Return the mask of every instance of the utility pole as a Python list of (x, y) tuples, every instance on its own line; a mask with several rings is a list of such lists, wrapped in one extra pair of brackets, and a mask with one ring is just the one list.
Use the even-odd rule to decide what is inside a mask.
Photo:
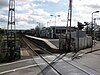
[(69, 8), (71, 9), (69, 9), (70, 15), (69, 19), (70, 23), (69, 26), (70, 24), (69, 31), (69, 40), (70, 38), (69, 44), (69, 48), (68, 48), (70, 52), (71, 46), (71, 25), (72, 13), (72, 0), (70, 0)]
[(15, 0), (9, 0), (9, 4), (8, 17), (7, 30), (6, 34), (5, 34), (3, 39), (2, 37), (1, 48), (2, 51), (1, 54), (2, 52), (1, 57), (4, 58), (0, 60), (0, 62), (9, 62), (14, 61), (20, 59), (20, 48), (19, 39), (20, 38), (16, 37), (15, 22)]
[(14, 55), (15, 57), (16, 44), (16, 36), (15, 23), (15, 0), (9, 0), (9, 5), (8, 18), (7, 32), (7, 50), (8, 54), (7, 52), (8, 59), (14, 59), (15, 58)]
[[(66, 38), (65, 45), (66, 47), (65, 48), (69, 50), (67, 51), (71, 51), (71, 25), (72, 13), (72, 0), (69, 0), (69, 7), (68, 12), (67, 21), (66, 32), (66, 36), (65, 40)], [(68, 49), (67, 47), (68, 45)]]

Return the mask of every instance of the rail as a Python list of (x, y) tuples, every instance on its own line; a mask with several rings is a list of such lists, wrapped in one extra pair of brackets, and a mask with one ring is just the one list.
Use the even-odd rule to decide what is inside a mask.
[[(24, 41), (31, 50), (35, 52), (34, 53), (44, 60), (51, 68), (52, 66), (52, 69), (54, 69), (59, 75), (63, 75), (58, 71), (57, 70), (57, 69), (53, 67), (46, 59), (35, 51), (34, 50), (31, 45), (30, 45), (28, 41), (24, 40)], [(43, 47), (42, 49), (44, 50)]]
[[(51, 69), (49, 67), (50, 67), (58, 73), (58, 75), (63, 75), (54, 66), (57, 62), (56, 61), (63, 60), (66, 63), (76, 68), (79, 70), (87, 74), (86, 75), (91, 75), (90, 73), (74, 65), (72, 63), (68, 62), (66, 60), (62, 59), (63, 57), (66, 56), (66, 54), (63, 54), (61, 53), (61, 54), (59, 54), (59, 56), (55, 55), (56, 58), (50, 63), (43, 56), (34, 51), (34, 49), (32, 48), (32, 45), (29, 44), (33, 42), (28, 42), (28, 41), (24, 40), (26, 44), (27, 43), (28, 46), (32, 51), (34, 51), (34, 53), (36, 53), (36, 55), (37, 55), (42, 59), (49, 65), (44, 68), (38, 75), (40, 75), (40, 73), (44, 73), (45, 69), (48, 69), (48, 71)], [(41, 48), (41, 50), (45, 50), (46, 52), (49, 53), (50, 55), (52, 55), (52, 53), (46, 50), (44, 48)], [(38, 45), (37, 45), (38, 46)], [(49, 69), (48, 68), (49, 68)]]

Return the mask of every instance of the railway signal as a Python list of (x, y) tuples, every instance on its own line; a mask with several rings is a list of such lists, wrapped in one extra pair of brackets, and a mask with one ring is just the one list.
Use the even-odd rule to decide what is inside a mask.
[(78, 24), (78, 29), (81, 30), (85, 27), (83, 26), (87, 26), (85, 25), (80, 22), (78, 22), (77, 26)]

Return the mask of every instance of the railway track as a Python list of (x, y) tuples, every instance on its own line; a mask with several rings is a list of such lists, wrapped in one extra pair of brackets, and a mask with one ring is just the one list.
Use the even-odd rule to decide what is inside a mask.
[[(54, 71), (55, 75), (66, 75), (66, 73), (65, 72), (68, 72), (66, 71), (67, 69), (72, 69), (72, 70), (75, 70), (77, 74), (77, 75), (94, 75), (90, 73), (94, 73), (90, 71), (94, 71), (89, 69), (88, 67), (89, 71), (85, 70), (85, 69), (81, 68), (78, 66), (75, 65), (74, 63), (67, 61), (65, 59), (62, 58), (67, 55), (66, 54), (60, 54), (59, 55), (57, 54), (57, 55), (55, 55), (45, 49), (38, 46), (37, 44), (35, 44), (36, 45), (35, 48), (34, 48), (33, 42), (30, 41), (28, 39), (24, 38), (24, 40), (28, 47), (31, 49), (38, 57), (39, 60), (37, 63), (40, 63), (40, 61), (44, 61), (45, 64), (48, 64), (44, 67), (41, 69), (42, 71), (40, 73), (38, 73), (38, 75), (42, 75), (43, 74), (43, 75), (52, 75), (50, 74), (51, 72), (51, 70)], [(37, 48), (37, 45), (39, 49), (43, 51), (44, 54), (39, 54), (36, 50), (35, 48)], [(44, 54), (49, 54), (47, 56), (51, 55), (50, 56), (54, 56), (54, 58), (50, 61), (48, 59), (50, 59), (50, 57), (47, 57), (47, 59)], [(66, 70), (64, 70), (62, 69), (63, 71), (60, 70), (61, 66), (60, 65), (62, 65), (62, 67), (65, 65), (65, 66), (71, 66), (67, 68), (67, 67), (66, 67)], [(99, 75), (98, 73), (94, 72), (95, 73), (95, 75)], [(60, 64), (58, 68), (57, 65)], [(71, 72), (67, 74), (67, 75), (70, 74)], [(61, 60), (61, 61), (58, 61)], [(74, 73), (72, 72), (72, 73)], [(62, 65), (63, 64), (63, 65)], [(65, 71), (65, 72), (64, 72)], [(69, 72), (69, 71), (68, 71)], [(50, 72), (50, 73), (49, 72)], [(73, 74), (74, 75), (74, 74)]]
[[(29, 40), (28, 40), (24, 37), (23, 39), (24, 41), (31, 50), (38, 56), (42, 59), (51, 67), (53, 68), (51, 69), (54, 69), (59, 75), (63, 75), (53, 67), (44, 57), (36, 52), (32, 43), (33, 42), (29, 42)], [(44, 50), (43, 53), (47, 53), (51, 54), (51, 53), (47, 51), (43, 48), (42, 49), (39, 45), (38, 47), (43, 50)], [(36, 49), (36, 46), (35, 47)]]
[[(0, 66), (0, 75), (20, 75), (20, 71), (22, 73), (22, 72), (26, 72), (27, 70), (27, 75), (100, 75), (100, 73), (98, 73), (98, 72), (94, 70), (89, 67), (85, 66), (81, 64), (79, 64), (79, 62), (71, 60), (71, 59), (66, 57), (66, 54), (52, 54), (51, 52), (47, 53), (49, 52), (44, 49), (45, 48), (40, 48), (37, 46), (39, 45), (35, 46), (34, 43), (25, 38), (23, 38), (26, 44), (25, 47), (29, 47), (30, 48), (32, 52), (30, 53), (34, 53), (32, 56), (34, 58), (22, 60), (13, 62), (12, 63), (2, 64)], [(37, 50), (38, 47), (40, 50), (45, 50), (43, 55), (43, 51), (41, 55), (41, 53), (37, 51), (35, 50)], [(32, 74), (28, 74), (31, 72), (29, 71), (32, 71)], [(35, 51), (36, 51), (36, 54), (35, 53), (34, 50)], [(28, 70), (30, 69), (31, 67), (31, 70)], [(22, 74), (23, 75), (24, 75), (24, 73)]]
[(20, 50), (21, 54), (21, 60), (31, 58), (33, 58), (31, 57), (37, 55), (28, 47), (26, 43), (25, 43), (23, 38), (20, 38), (20, 48), (21, 52)]

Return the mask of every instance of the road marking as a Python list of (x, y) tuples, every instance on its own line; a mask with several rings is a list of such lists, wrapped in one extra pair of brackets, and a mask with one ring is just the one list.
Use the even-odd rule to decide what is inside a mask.
[(29, 61), (33, 60), (34, 62), (34, 59), (41, 59), (37, 57), (39, 56), (35, 56), (35, 58), (28, 59), (22, 60), (17, 61), (4, 64), (1, 64), (0, 66), (2, 66), (14, 64), (21, 62)]
[(29, 52), (28, 54), (27, 50), (21, 50), (21, 56), (29, 56)]
[(6, 71), (0, 72), (0, 75), (3, 74), (16, 71), (28, 68), (38, 66), (46, 64), (44, 63), (39, 63), (41, 64), (36, 64), (23, 67), (10, 70)]
[(33, 60), (34, 62), (34, 59), (32, 58), (30, 59), (21, 60), (17, 61), (4, 64), (1, 64), (0, 66), (3, 66), (13, 64), (21, 62), (29, 61)]

